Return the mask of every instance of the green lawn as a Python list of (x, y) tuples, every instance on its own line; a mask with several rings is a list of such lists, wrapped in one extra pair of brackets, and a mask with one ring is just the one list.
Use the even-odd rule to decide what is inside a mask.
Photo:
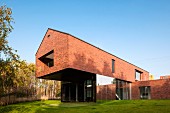
[(120, 101), (116, 100), (112, 101), (99, 101), (96, 103), (61, 103), (60, 101), (56, 100), (48, 100), (46, 101), (42, 101), (28, 102), (16, 104), (5, 106), (0, 106), (0, 113), (170, 113), (170, 100), (124, 100)]

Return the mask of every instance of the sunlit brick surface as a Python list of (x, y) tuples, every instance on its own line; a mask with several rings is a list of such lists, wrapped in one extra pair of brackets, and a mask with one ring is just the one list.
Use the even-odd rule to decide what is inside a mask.
[[(130, 63), (104, 51), (100, 49), (73, 36), (66, 33), (65, 33), (51, 29), (48, 29), (40, 46), (36, 54), (36, 65), (37, 69), (36, 72), (36, 76), (39, 77), (67, 68), (71, 68), (80, 70), (92, 73), (99, 74), (116, 78), (128, 81), (135, 82), (135, 69), (136, 69), (142, 72), (141, 78), (142, 82), (144, 80), (148, 80), (149, 78), (149, 73), (146, 71)], [(50, 51), (54, 49), (54, 65), (53, 67), (49, 67), (42, 63), (38, 58), (39, 58)], [(112, 73), (112, 59), (116, 60), (115, 61), (115, 71), (116, 72)]]

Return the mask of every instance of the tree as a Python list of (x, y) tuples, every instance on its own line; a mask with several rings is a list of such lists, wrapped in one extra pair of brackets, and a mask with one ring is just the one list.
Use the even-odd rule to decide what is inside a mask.
[(35, 90), (35, 81), (36, 83), (35, 76), (35, 65), (31, 63), (27, 63), (26, 61), (20, 61), (18, 65), (18, 69), (16, 71), (16, 75), (17, 75), (15, 79), (14, 78), (15, 82), (15, 85), (19, 92), (20, 93), (26, 95), (27, 95), (28, 98), (29, 95), (33, 95), (35, 91), (34, 88)]
[(15, 94), (16, 97), (31, 97), (32, 95), (36, 95), (39, 89), (39, 85), (40, 86), (45, 90), (42, 92), (48, 93), (48, 95), (53, 96), (60, 93), (60, 88), (59, 88), (61, 84), (59, 82), (55, 81), (51, 81), (43, 80), (43, 82), (42, 83), (40, 79), (36, 79), (35, 74), (35, 64), (29, 63), (23, 60), (20, 60), (18, 55), (15, 53), (18, 51), (11, 49), (13, 48), (8, 45), (8, 41), (7, 39), (8, 35), (12, 32), (13, 28), (11, 24), (13, 21), (12, 14), (12, 10), (9, 8), (5, 6), (0, 6), (0, 100), (1, 102), (1, 97), (9, 97), (6, 101), (6, 104), (9, 104), (10, 96)]
[(10, 94), (11, 88), (14, 84), (14, 79), (16, 78), (16, 74), (15, 73), (16, 67), (15, 63), (18, 62), (19, 56), (15, 53), (13, 53), (17, 51), (15, 50), (13, 50), (8, 44), (7, 36), (11, 33), (13, 28), (11, 24), (13, 21), (12, 14), (12, 10), (9, 8), (5, 6), (0, 6), (0, 87), (1, 95), (2, 95), (6, 93)]
[[(3, 54), (7, 57), (14, 59), (17, 59), (19, 56), (13, 52), (13, 50), (8, 44), (8, 42), (7, 38), (10, 32), (11, 33), (13, 29), (13, 28), (11, 24), (13, 21), (14, 23), (12, 16), (12, 10), (9, 8), (5, 6), (1, 6), (0, 8), (0, 56), (2, 57), (1, 55)], [(15, 51), (16, 53), (16, 50)]]

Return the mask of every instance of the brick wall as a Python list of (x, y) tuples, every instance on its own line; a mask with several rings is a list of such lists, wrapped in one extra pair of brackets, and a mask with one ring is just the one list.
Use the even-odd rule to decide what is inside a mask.
[[(150, 88), (151, 99), (170, 99), (170, 79), (167, 79), (163, 80), (158, 80), (142, 81), (132, 83), (131, 92), (132, 90), (131, 95), (131, 99), (133, 100), (140, 99), (140, 92), (139, 87), (144, 86), (150, 86), (151, 90)], [(105, 85), (97, 86), (97, 91), (96, 95), (98, 100), (114, 100), (116, 99), (115, 94), (116, 88), (115, 84), (111, 84), (109, 85)]]
[[(60, 70), (64, 69), (68, 67), (68, 37), (67, 35), (60, 32), (57, 32), (53, 30), (49, 29), (48, 30), (45, 35), (39, 48), (36, 54), (36, 76), (38, 77), (46, 75)], [(49, 67), (43, 63), (37, 58), (39, 58), (47, 53), (51, 51), (52, 50), (54, 50), (54, 65), (53, 67)]]
[(115, 100), (116, 98), (115, 94), (116, 88), (115, 84), (111, 84), (109, 85), (105, 85), (97, 86), (96, 91), (97, 89), (96, 96), (97, 100)]
[(150, 86), (151, 88), (151, 99), (170, 99), (170, 79), (167, 79), (163, 80), (158, 80), (142, 81), (132, 83), (132, 99), (140, 99), (140, 92), (139, 87), (142, 86)]
[[(38, 77), (42, 76), (67, 68), (72, 68), (85, 71), (88, 72), (107, 76), (124, 80), (134, 82), (135, 80), (135, 69), (136, 69), (142, 72), (141, 80), (148, 80), (149, 78), (149, 73), (146, 71), (121, 59), (102, 50), (71, 35), (54, 30), (50, 29), (48, 29), (47, 33), (46, 33), (42, 42), (36, 54), (36, 68), (37, 66), (36, 75)], [(37, 58), (39, 58), (50, 51), (54, 49), (54, 66), (50, 68), (43, 63)], [(116, 60), (115, 61), (115, 71), (116, 72), (112, 73), (112, 59)]]
[[(108, 53), (85, 42), (73, 37), (74, 36), (68, 36), (69, 48), (69, 66), (76, 69), (87, 71), (89, 72), (107, 76), (124, 80), (129, 81), (135, 82), (135, 69), (139, 70), (139, 71), (143, 72), (141, 76), (141, 80), (149, 80), (149, 74), (148, 72), (129, 63), (119, 58)], [(116, 60), (115, 61), (115, 73), (112, 73), (112, 59)]]

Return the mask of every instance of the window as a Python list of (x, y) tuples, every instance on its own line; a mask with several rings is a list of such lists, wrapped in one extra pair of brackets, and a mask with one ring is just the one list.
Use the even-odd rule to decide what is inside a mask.
[(88, 99), (92, 98), (92, 93), (93, 89), (92, 84), (93, 86), (92, 81), (93, 80), (87, 80), (86, 83), (87, 84), (86, 87), (87, 95), (86, 95)]
[(91, 88), (87, 88), (87, 97), (92, 97), (92, 92)]
[(49, 67), (55, 66), (54, 65), (54, 50), (51, 51), (38, 59), (41, 61)]
[(96, 80), (97, 84), (98, 85), (106, 85), (115, 83), (115, 78), (101, 75), (97, 74), (96, 79), (97, 77), (97, 82)]
[(135, 72), (135, 80), (140, 81), (141, 79), (141, 75), (143, 73), (137, 70)]
[(139, 87), (140, 91), (140, 98), (143, 99), (150, 99), (150, 86), (141, 86), (143, 87)]
[(92, 80), (87, 80), (87, 87), (92, 87)]
[(116, 72), (115, 71), (115, 61), (116, 60), (112, 59), (112, 73)]
[(116, 99), (121, 100), (126, 100), (130, 99), (131, 94), (131, 90), (129, 89), (131, 89), (130, 82), (122, 80), (116, 79)]

